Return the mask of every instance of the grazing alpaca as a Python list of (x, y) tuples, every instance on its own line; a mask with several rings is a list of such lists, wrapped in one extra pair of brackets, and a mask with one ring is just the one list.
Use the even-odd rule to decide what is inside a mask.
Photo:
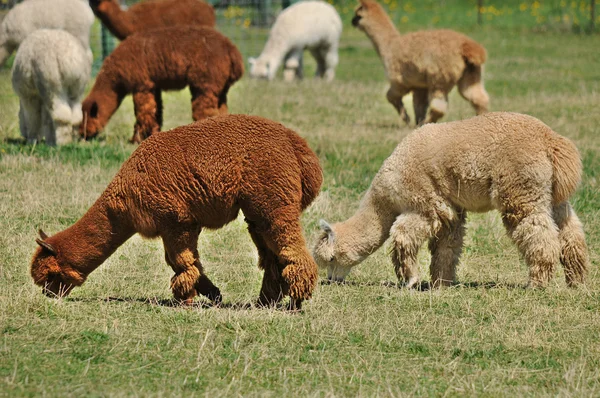
[(158, 29), (132, 35), (121, 43), (105, 60), (91, 91), (83, 102), (84, 121), (80, 128), (80, 135), (86, 138), (93, 138), (102, 130), (127, 94), (132, 93), (136, 118), (132, 142), (139, 143), (153, 133), (160, 131), (162, 124), (162, 90), (179, 90), (189, 86), (192, 96), (192, 107), (193, 119), (197, 120), (227, 112), (227, 93), (232, 84), (242, 77), (243, 71), (243, 60), (239, 51), (231, 41), (212, 28), (186, 26)]
[(248, 228), (259, 254), (259, 266), (265, 270), (258, 304), (269, 305), (279, 302), (285, 294), (291, 296), (291, 308), (300, 308), (302, 300), (310, 298), (317, 279), (317, 267), (306, 247), (299, 220), (301, 212), (317, 197), (322, 181), (322, 174), (318, 159), (299, 135), (280, 124), (260, 117), (240, 115), (221, 115), (155, 135), (142, 143), (125, 163), (101, 196), (82, 218), (71, 227), (51, 237), (42, 235), (32, 262), (31, 273), (35, 283), (43, 287), (46, 294), (65, 295), (75, 286), (81, 285), (89, 274), (136, 232), (146, 237), (162, 237), (167, 261), (175, 273), (170, 283), (174, 296), (180, 300), (191, 300), (198, 292), (216, 302), (221, 300), (220, 292), (207, 277), (200, 262), (197, 247), (198, 236), (203, 228), (217, 229), (236, 219), (240, 209), (244, 212)]
[[(94, 16), (89, 6), (83, 0), (28, 0), (14, 6), (6, 15), (0, 25), (0, 65), (2, 65), (27, 36), (38, 29), (58, 29), (67, 31), (77, 38), (85, 48), (89, 49), (90, 28), (94, 21)], [(92, 55), (91, 50), (89, 50), (90, 63)]]
[(91, 70), (91, 62), (87, 49), (70, 33), (60, 30), (41, 29), (32, 33), (23, 41), (16, 54), (12, 74), (12, 86), (20, 101), (19, 120), (21, 134), (30, 143), (38, 142), (44, 138), (47, 145), (60, 145), (68, 143), (77, 135), (77, 129), (82, 120), (81, 101), (86, 85), (90, 78)]
[(121, 41), (133, 33), (145, 31), (158, 28), (187, 25), (214, 27), (216, 22), (215, 9), (209, 4), (201, 0), (153, 0), (136, 3), (126, 10), (122, 10), (117, 0), (90, 0), (89, 3), (94, 13), (111, 33)]
[(392, 258), (399, 281), (411, 287), (418, 283), (417, 254), (421, 245), (429, 239), (431, 282), (433, 286), (448, 285), (455, 280), (457, 266), (462, 249), (467, 211), (484, 212), (494, 209), (499, 210), (508, 234), (517, 245), (529, 268), (529, 282), (531, 287), (544, 286), (552, 276), (554, 264), (560, 260), (564, 268), (567, 285), (574, 286), (584, 282), (589, 260), (582, 226), (568, 200), (580, 182), (582, 167), (578, 151), (571, 141), (559, 135), (534, 117), (512, 113), (489, 113), (466, 120), (421, 127), (406, 137), (384, 163), (375, 177), (356, 214), (348, 220), (331, 226), (323, 222), (324, 232), (313, 249), (318, 265), (328, 268), (328, 278), (341, 282), (352, 268), (380, 247), (389, 236), (392, 240)]
[(380, 4), (373, 0), (361, 0), (351, 24), (365, 32), (373, 43), (383, 63), (390, 86), (386, 98), (395, 108), (403, 120), (408, 124), (409, 119), (401, 99), (412, 90), (414, 108), (417, 125), (435, 122), (447, 113), (448, 105), (448, 94), (456, 85), (461, 96), (471, 103), (478, 115), (488, 110), (489, 98), (484, 88), (482, 78), (483, 65), (486, 59), (486, 51), (481, 45), (463, 34), (449, 30), (420, 31), (401, 35), (396, 28)]
[(302, 59), (304, 50), (308, 49), (317, 62), (316, 77), (322, 77), (328, 81), (334, 80), (335, 68), (338, 62), (338, 48), (339, 40), (342, 30), (342, 22), (335, 8), (329, 4), (321, 1), (306, 1), (297, 3), (283, 10), (276, 20), (270, 32), (268, 40), (259, 58), (249, 58), (251, 66), (250, 77), (272, 80), (275, 76), (280, 65), (284, 62), (284, 80), (293, 81), (295, 77), (302, 79), (303, 75)]

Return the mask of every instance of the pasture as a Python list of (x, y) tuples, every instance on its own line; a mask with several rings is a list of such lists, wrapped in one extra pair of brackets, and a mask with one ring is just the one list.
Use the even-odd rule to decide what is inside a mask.
[[(352, 271), (345, 285), (320, 284), (301, 314), (248, 307), (257, 297), (262, 275), (256, 265), (257, 255), (242, 217), (220, 230), (201, 233), (199, 251), (206, 271), (225, 296), (222, 308), (207, 307), (201, 298), (193, 308), (173, 306), (169, 284), (170, 274), (160, 240), (130, 239), (66, 299), (52, 300), (42, 295), (29, 276), (29, 263), (35, 248), (38, 227), (51, 235), (75, 223), (97, 198), (136, 146), (127, 143), (135, 121), (130, 97), (125, 100), (99, 140), (56, 148), (24, 145), (20, 140), (17, 98), (12, 94), (9, 69), (0, 71), (0, 396), (448, 396), (476, 395), (495, 396), (597, 396), (600, 392), (600, 117), (600, 37), (560, 33), (540, 33), (486, 27), (465, 31), (488, 49), (485, 77), (492, 109), (530, 113), (576, 143), (584, 161), (584, 180), (572, 202), (585, 227), (592, 263), (586, 287), (567, 290), (560, 266), (547, 290), (526, 290), (527, 270), (514, 245), (507, 238), (497, 213), (471, 214), (456, 287), (436, 291), (412, 291), (397, 289), (395, 274), (385, 246)], [(260, 115), (283, 123), (303, 135), (320, 158), (325, 177), (321, 195), (302, 217), (305, 234), (311, 247), (319, 231), (318, 220), (339, 221), (350, 217), (375, 173), (400, 140), (415, 127), (403, 125), (384, 97), (387, 86), (381, 63), (365, 35), (345, 25), (336, 80), (328, 84), (308, 78), (298, 83), (253, 81), (245, 77), (229, 91), (230, 112)], [(191, 121), (189, 91), (164, 93), (165, 130)], [(453, 90), (447, 121), (471, 117), (475, 112)], [(429, 258), (424, 246), (419, 260), (422, 279), (427, 279)], [(307, 56), (307, 77), (315, 67)]]

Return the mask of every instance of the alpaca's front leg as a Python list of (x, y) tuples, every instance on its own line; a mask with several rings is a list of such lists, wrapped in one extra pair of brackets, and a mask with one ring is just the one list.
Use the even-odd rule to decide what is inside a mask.
[(137, 92), (133, 94), (134, 111), (136, 118), (136, 122), (134, 128), (134, 133), (131, 142), (138, 143), (147, 138), (152, 134), (160, 131), (160, 125), (157, 119), (157, 115), (162, 115), (162, 111), (159, 111), (159, 105), (156, 100), (155, 92), (149, 91)]
[(448, 92), (451, 90), (433, 88), (429, 90), (429, 114), (425, 120), (423, 124), (431, 123), (435, 123), (445, 115), (448, 111)]
[(19, 119), (19, 123), (22, 136), (26, 139), (30, 145), (42, 139), (42, 107), (39, 99), (20, 99)]
[(409, 88), (403, 85), (396, 83), (392, 83), (386, 94), (387, 99), (395, 108), (403, 121), (408, 125), (410, 121), (410, 118), (407, 113), (402, 100), (403, 97), (410, 92)]
[(218, 304), (223, 300), (220, 291), (210, 280), (206, 275), (200, 262), (197, 247), (198, 236), (200, 229), (196, 227), (191, 227), (187, 229), (178, 230), (173, 228), (161, 234), (165, 250), (165, 259), (175, 273), (171, 280), (171, 287), (173, 294), (176, 299), (190, 304), (197, 292), (208, 298), (216, 304)]
[(446, 223), (429, 241), (429, 249), (431, 253), (431, 260), (430, 271), (432, 287), (449, 286), (456, 280), (456, 270), (462, 250), (463, 240), (465, 232), (465, 224), (466, 216), (464, 212), (459, 212), (454, 220)]
[(428, 89), (414, 89), (412, 94), (413, 100), (413, 105), (415, 116), (415, 122), (417, 126), (422, 125), (425, 120), (427, 114), (427, 110), (429, 105), (428, 93)]
[(284, 62), (284, 81), (288, 82), (292, 82), (296, 79), (303, 79), (303, 49), (295, 49), (290, 52), (287, 56)]
[(420, 248), (424, 242), (432, 236), (433, 232), (432, 223), (423, 216), (415, 213), (409, 213), (398, 216), (390, 230), (390, 236), (392, 240), (392, 259), (399, 282), (406, 287), (411, 288), (416, 286), (419, 282), (417, 260), (417, 255)]
[(208, 87), (202, 87), (190, 86), (190, 90), (192, 97), (192, 116), (195, 121), (214, 116), (222, 113), (221, 107), (224, 102), (219, 100), (219, 96), (216, 91)]

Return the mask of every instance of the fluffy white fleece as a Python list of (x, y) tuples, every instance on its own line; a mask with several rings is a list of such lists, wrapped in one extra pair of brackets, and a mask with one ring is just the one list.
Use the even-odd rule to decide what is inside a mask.
[(32, 33), (23, 41), (16, 54), (12, 75), (12, 86), (20, 101), (19, 119), (21, 133), (30, 143), (39, 141), (44, 137), (48, 145), (64, 144), (71, 141), (76, 129), (82, 120), (81, 99), (91, 74), (91, 60), (85, 47), (70, 33), (60, 30), (41, 29)]
[[(69, 32), (79, 40), (85, 47), (89, 49), (90, 28), (94, 21), (94, 15), (86, 0), (28, 0), (18, 4), (10, 10), (0, 24), (0, 65), (2, 65), (28, 35), (39, 29), (61, 29)], [(87, 55), (91, 57), (91, 50)]]
[(338, 50), (339, 40), (342, 30), (342, 22), (335, 8), (329, 4), (321, 1), (306, 1), (297, 3), (283, 10), (278, 16), (270, 32), (268, 40), (260, 56), (256, 59), (252, 58), (248, 59), (251, 65), (250, 73), (251, 77), (273, 79), (282, 63), (284, 63), (284, 79), (291, 82), (295, 77), (302, 78), (302, 56), (305, 49), (309, 50), (317, 63), (317, 70), (316, 75), (329, 81), (335, 78), (335, 68), (338, 62)]

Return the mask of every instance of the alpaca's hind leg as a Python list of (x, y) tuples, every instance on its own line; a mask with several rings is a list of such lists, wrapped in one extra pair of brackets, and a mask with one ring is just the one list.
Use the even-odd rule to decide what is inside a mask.
[(161, 234), (165, 250), (165, 259), (175, 273), (171, 280), (171, 287), (174, 297), (178, 300), (190, 302), (197, 293), (204, 295), (216, 304), (220, 303), (222, 299), (220, 291), (210, 280), (206, 275), (200, 262), (197, 247), (198, 235), (201, 229), (193, 226), (188, 229), (182, 230), (170, 230)]
[(403, 97), (410, 92), (410, 88), (406, 86), (395, 83), (393, 83), (388, 90), (386, 95), (387, 99), (394, 107), (397, 111), (403, 121), (408, 125), (410, 121), (410, 118), (407, 113), (402, 100)]
[(430, 271), (432, 287), (447, 286), (453, 283), (456, 279), (456, 268), (462, 251), (463, 239), (465, 232), (465, 212), (458, 212), (456, 219), (444, 225), (429, 241), (429, 249), (431, 253), (431, 260)]
[(423, 216), (415, 213), (409, 213), (398, 216), (390, 230), (392, 261), (394, 265), (396, 274), (400, 283), (408, 288), (412, 288), (419, 282), (417, 262), (417, 255), (420, 248), (424, 242), (432, 236), (435, 232), (431, 222)]
[(19, 122), (21, 133), (30, 145), (42, 140), (42, 105), (40, 99), (26, 99), (28, 100), (20, 99)]
[(428, 97), (429, 97), (429, 113), (427, 117), (424, 122), (424, 124), (429, 123), (435, 123), (447, 113), (448, 109), (448, 90), (434, 89), (430, 89)]
[(215, 116), (221, 113), (220, 106), (219, 95), (200, 87), (190, 86), (190, 91), (192, 95), (192, 116), (195, 121), (210, 117)]
[(465, 99), (470, 102), (475, 110), (477, 115), (487, 112), (489, 108), (489, 96), (484, 88), (482, 77), (482, 71), (483, 67), (481, 66), (468, 65), (463, 75), (457, 85), (460, 95)]
[(7, 42), (4, 42), (0, 47), (0, 66), (2, 66), (10, 56), (16, 48), (17, 46), (11, 44)]
[(324, 54), (322, 49), (318, 48), (311, 48), (310, 51), (311, 54), (315, 60), (317, 64), (316, 73), (315, 72), (315, 77), (320, 78), (324, 77), (326, 66)]
[(524, 206), (514, 206), (510, 209), (502, 211), (503, 222), (509, 235), (518, 247), (520, 252), (529, 268), (529, 286), (534, 287), (543, 287), (549, 282), (552, 276), (555, 264), (559, 259), (560, 247), (558, 230), (551, 215), (550, 206), (543, 203), (529, 203)]
[(159, 104), (157, 104), (154, 91), (147, 91), (133, 93), (134, 110), (136, 118), (136, 122), (134, 128), (134, 133), (131, 142), (135, 143), (139, 143), (153, 134), (160, 131), (160, 126), (156, 118)]
[(428, 89), (414, 89), (412, 94), (413, 98), (413, 106), (415, 114), (415, 122), (417, 126), (422, 125), (425, 120), (427, 114), (427, 110), (429, 105), (428, 93)]
[(560, 254), (560, 261), (564, 268), (566, 282), (568, 286), (573, 287), (583, 283), (587, 274), (589, 262), (589, 256), (582, 224), (568, 201), (554, 207), (553, 212), (553, 218), (559, 230)]
[(326, 81), (332, 81), (335, 77), (335, 70), (338, 64), (339, 59), (338, 54), (338, 49), (337, 45), (330, 45), (330, 46), (322, 50), (322, 56), (325, 62), (325, 70), (323, 76)]
[(258, 305), (265, 306), (271, 306), (275, 305), (283, 299), (289, 292), (289, 284), (282, 278), (282, 268), (278, 261), (277, 257), (268, 247), (257, 225), (246, 219), (248, 226), (248, 230), (257, 249), (259, 258), (259, 268), (264, 270), (263, 279), (258, 301)]

